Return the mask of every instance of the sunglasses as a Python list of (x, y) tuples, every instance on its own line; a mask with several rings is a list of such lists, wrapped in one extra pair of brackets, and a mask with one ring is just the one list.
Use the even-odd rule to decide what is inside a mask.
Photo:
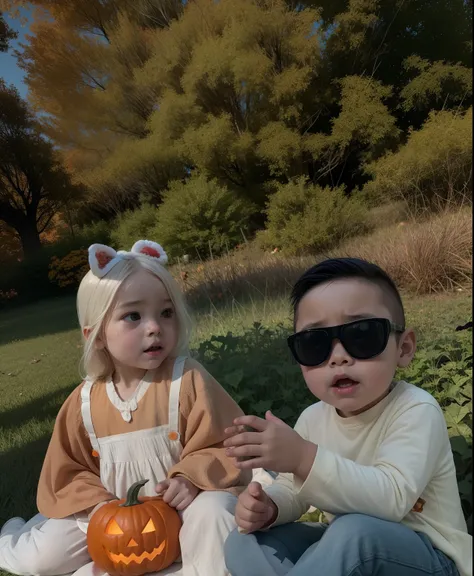
[(391, 333), (403, 333), (405, 329), (387, 319), (381, 318), (367, 318), (332, 327), (308, 329), (289, 336), (287, 341), (290, 349), (296, 361), (301, 365), (313, 367), (321, 365), (330, 357), (333, 341), (337, 339), (351, 357), (361, 360), (371, 359), (379, 355), (385, 350)]

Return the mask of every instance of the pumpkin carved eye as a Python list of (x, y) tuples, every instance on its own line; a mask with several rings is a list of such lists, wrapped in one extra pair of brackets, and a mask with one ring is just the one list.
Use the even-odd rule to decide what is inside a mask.
[(155, 526), (151, 518), (150, 519), (142, 531), (142, 534), (153, 532), (156, 530)]
[(122, 535), (123, 533), (122, 529), (120, 527), (114, 519), (112, 519), (109, 523), (107, 527), (106, 532), (107, 534), (118, 535)]

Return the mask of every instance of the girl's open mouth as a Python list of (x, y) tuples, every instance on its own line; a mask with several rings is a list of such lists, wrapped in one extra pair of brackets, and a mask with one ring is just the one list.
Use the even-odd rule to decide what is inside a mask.
[(162, 352), (163, 348), (161, 345), (153, 345), (155, 346), (151, 346), (145, 350), (145, 353), (151, 355), (158, 355)]

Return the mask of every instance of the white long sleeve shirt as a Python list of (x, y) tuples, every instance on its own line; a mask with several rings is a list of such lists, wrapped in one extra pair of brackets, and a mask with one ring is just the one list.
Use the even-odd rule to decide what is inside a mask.
[[(275, 525), (295, 521), (312, 506), (324, 511), (330, 521), (337, 514), (359, 513), (405, 524), (413, 530), (427, 535), (435, 547), (453, 560), (462, 576), (472, 576), (472, 537), (468, 534), (459, 496), (455, 467), (444, 416), (438, 402), (427, 392), (401, 380), (385, 399), (362, 414), (347, 418), (340, 417), (332, 406), (322, 402), (312, 405), (303, 412), (294, 428), (304, 438), (319, 446), (310, 474), (303, 483), (291, 474), (280, 474), (274, 482), (263, 487), (278, 507), (278, 516)], [(421, 512), (412, 511), (420, 497), (424, 502)]]

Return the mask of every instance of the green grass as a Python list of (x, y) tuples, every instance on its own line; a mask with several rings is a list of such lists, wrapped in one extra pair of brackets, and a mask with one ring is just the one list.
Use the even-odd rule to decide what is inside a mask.
[[(80, 381), (78, 370), (81, 353), (80, 334), (76, 323), (74, 298), (66, 297), (0, 313), (0, 471), (0, 525), (12, 515), (29, 516), (34, 513), (37, 481), (57, 411), (68, 394)], [(230, 331), (240, 335), (256, 321), (270, 328), (280, 324), (291, 325), (289, 304), (285, 298), (271, 300), (256, 300), (210, 304), (208, 310), (202, 310), (195, 315), (196, 328), (193, 346), (215, 335), (223, 335)], [(437, 339), (441, 333), (452, 334), (458, 324), (463, 324), (472, 318), (471, 294), (466, 291), (435, 296), (415, 297), (405, 296), (408, 322), (416, 328), (421, 341)]]

